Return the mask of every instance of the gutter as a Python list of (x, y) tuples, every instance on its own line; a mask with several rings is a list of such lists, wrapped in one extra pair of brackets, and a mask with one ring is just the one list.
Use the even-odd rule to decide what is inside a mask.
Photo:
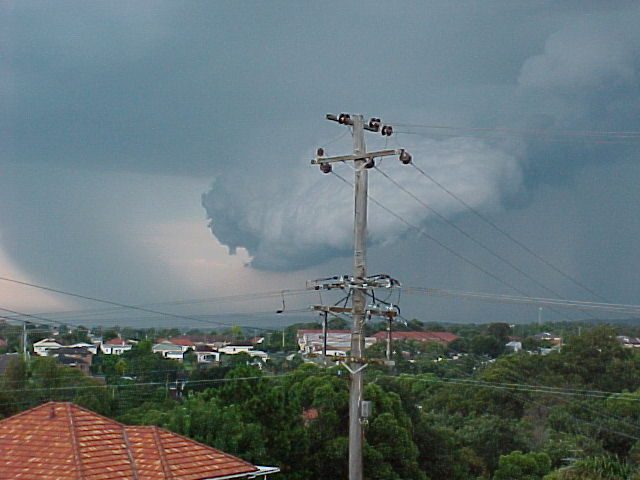
[(279, 473), (280, 469), (277, 467), (256, 466), (258, 471), (244, 473), (231, 475), (220, 477), (214, 477), (202, 479), (203, 480), (228, 480), (244, 478), (251, 479), (255, 479), (261, 476), (265, 476), (271, 474)]

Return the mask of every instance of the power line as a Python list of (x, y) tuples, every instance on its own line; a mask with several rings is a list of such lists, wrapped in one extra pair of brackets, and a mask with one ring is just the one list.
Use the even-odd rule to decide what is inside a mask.
[[(630, 141), (640, 140), (640, 131), (606, 131), (584, 130), (540, 129), (513, 128), (493, 127), (464, 127), (447, 125), (399, 123), (394, 122), (394, 126), (409, 128), (445, 132), (464, 132), (494, 134), (513, 136), (530, 136), (548, 138), (580, 139), (585, 140), (600, 140), (605, 142), (609, 140)], [(398, 129), (398, 133), (420, 133), (418, 132), (405, 131)]]
[[(208, 324), (232, 327), (237, 326), (249, 329), (255, 329), (263, 331), (275, 331), (277, 330), (251, 326), (229, 324), (224, 322), (208, 321), (189, 315), (183, 315), (160, 311), (143, 307), (132, 305), (80, 294), (66, 291), (6, 277), (0, 277), (0, 280), (42, 290), (82, 299), (124, 308), (178, 319), (187, 320)], [(29, 314), (22, 314), (21, 312), (11, 311), (11, 313), (28, 316), (34, 318), (38, 318), (56, 323), (62, 323)]]
[(553, 289), (548, 287), (520, 268), (512, 262), (489, 247), (452, 221), (447, 218), (442, 214), (422, 200), (412, 192), (395, 180), (385, 172), (378, 167), (373, 167), (398, 188), (410, 196), (426, 209), (436, 215), (440, 220), (454, 229), (493, 256), (516, 271), (539, 287), (559, 298), (563, 298), (563, 296)]
[[(138, 307), (173, 306), (179, 306), (203, 304), (220, 303), (266, 299), (284, 296), (292, 296), (312, 293), (304, 289), (298, 289), (296, 290), (288, 289), (282, 290), (251, 293), (236, 295), (196, 299), (178, 300), (145, 304), (137, 304)], [(74, 319), (78, 317), (84, 319), (88, 317), (95, 317), (128, 310), (126, 308), (118, 307), (109, 307), (111, 308), (93, 309), (82, 309), (62, 311), (44, 312), (39, 312), (39, 315), (56, 315), (58, 320), (67, 320)], [(19, 318), (18, 314), (15, 318)]]
[(566, 308), (584, 311), (594, 310), (611, 312), (629, 315), (635, 315), (640, 316), (640, 305), (620, 304), (589, 302), (559, 299), (553, 299), (527, 296), (523, 297), (508, 295), (443, 289), (420, 287), (403, 287), (404, 292), (408, 294), (416, 293), (434, 296), (467, 298), (482, 301), (494, 303), (515, 304), (527, 304), (539, 306), (549, 306), (559, 308)]
[[(426, 232), (421, 228), (410, 222), (371, 196), (370, 194), (368, 197), (372, 202), (419, 234), (430, 240), (457, 258), (474, 267), (479, 271), (492, 278), (501, 284), (513, 290), (522, 295), (527, 296), (526, 292), (523, 291), (514, 285), (481, 266), (477, 263), (460, 253)], [(347, 185), (351, 185), (349, 182), (334, 171), (331, 171), (335, 176)], [(559, 314), (568, 320), (572, 320), (561, 313)]]
[(427, 173), (413, 162), (412, 163), (413, 167), (426, 178), (439, 188), (457, 201), (481, 220), (492, 228), (517, 245), (526, 252), (577, 286), (581, 288), (595, 297), (604, 301), (608, 300), (603, 297), (577, 279), (559, 268), (534, 251), (532, 249), (499, 226), (487, 216), (483, 214)]

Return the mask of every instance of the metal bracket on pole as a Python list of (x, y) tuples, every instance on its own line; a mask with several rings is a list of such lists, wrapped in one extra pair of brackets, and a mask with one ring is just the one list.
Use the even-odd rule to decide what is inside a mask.
[(401, 149), (386, 149), (388, 150), (373, 151), (358, 155), (354, 154), (345, 155), (330, 157), (320, 157), (318, 156), (311, 160), (311, 165), (319, 165), (323, 164), (344, 162), (348, 161), (367, 160), (374, 158), (395, 155), (399, 155), (405, 150)]
[(353, 375), (360, 372), (365, 369), (368, 365), (369, 364), (364, 364), (362, 365), (358, 368), (354, 370), (349, 367), (346, 363), (341, 363), (341, 365), (345, 368)]

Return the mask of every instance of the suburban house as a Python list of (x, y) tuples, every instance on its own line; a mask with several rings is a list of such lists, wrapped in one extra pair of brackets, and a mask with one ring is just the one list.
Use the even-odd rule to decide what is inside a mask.
[(635, 337), (621, 336), (617, 336), (616, 338), (621, 345), (626, 348), (640, 348), (640, 338)]
[(154, 344), (152, 347), (152, 352), (161, 354), (165, 358), (181, 361), (183, 361), (184, 357), (184, 351), (182, 347), (178, 345), (174, 345), (173, 343), (164, 342), (162, 343)]
[(123, 353), (132, 349), (132, 345), (124, 340), (120, 338), (113, 338), (101, 344), (100, 348), (103, 354), (110, 355), (120, 355)]
[(513, 340), (505, 344), (505, 349), (512, 352), (516, 353), (522, 351), (522, 342)]
[[(319, 329), (299, 329), (296, 334), (300, 352), (305, 353), (314, 353), (322, 350), (323, 340), (323, 330)], [(339, 345), (341, 344), (350, 345), (351, 332), (348, 330), (327, 330), (327, 343), (333, 345)]]
[[(303, 355), (318, 355), (322, 353), (323, 347), (323, 331), (320, 329), (302, 329), (297, 331), (297, 340), (300, 351)], [(351, 348), (351, 332), (348, 330), (327, 330), (326, 334), (327, 338), (327, 356), (342, 357), (346, 357)], [(374, 337), (365, 337), (365, 348), (370, 346), (376, 342)]]
[(92, 363), (93, 353), (85, 347), (69, 346), (71, 347), (61, 347), (61, 348), (49, 351), (49, 355), (55, 358), (57, 362), (63, 365), (78, 369), (79, 370), (88, 375), (90, 372), (90, 367)]
[(81, 342), (71, 345), (65, 346), (65, 348), (84, 348), (91, 353), (91, 354), (96, 355), (98, 350), (98, 346), (92, 343), (89, 343)]
[(35, 354), (41, 356), (50, 356), (54, 352), (62, 348), (83, 348), (88, 351), (93, 355), (97, 354), (97, 346), (93, 344), (82, 342), (70, 345), (65, 345), (52, 338), (46, 338), (33, 344), (33, 349)]
[(218, 352), (231, 355), (235, 354), (244, 353), (250, 354), (248, 353), (254, 348), (253, 344), (246, 342), (235, 342), (222, 347), (218, 348)]
[(50, 338), (48, 338), (35, 342), (33, 345), (33, 350), (35, 355), (42, 356), (48, 356), (48, 352), (52, 350), (56, 350), (63, 347), (63, 345), (59, 343), (54, 339)]
[[(392, 341), (406, 341), (429, 342), (439, 343), (443, 345), (447, 345), (459, 337), (453, 333), (447, 332), (421, 331), (392, 331), (391, 334)], [(377, 342), (386, 342), (388, 335), (386, 331), (379, 331), (374, 336)]]
[[(300, 352), (305, 355), (313, 355), (322, 353), (324, 340), (323, 335), (323, 331), (319, 329), (305, 329), (297, 331), (297, 340)], [(327, 330), (326, 334), (327, 340), (327, 356), (345, 356), (351, 347), (351, 332), (348, 330)], [(373, 341), (370, 337), (364, 341), (369, 344)]]
[(533, 338), (538, 341), (545, 342), (553, 346), (560, 346), (562, 343), (562, 339), (561, 337), (548, 332), (543, 332), (536, 334)]
[(7, 346), (7, 341), (3, 338), (0, 337), (0, 349), (8, 347)]
[(195, 350), (197, 357), (197, 363), (202, 364), (209, 364), (220, 361), (220, 353), (216, 351), (211, 347), (207, 345), (196, 345), (196, 350)]
[(195, 349), (196, 343), (188, 337), (184, 336), (182, 337), (175, 337), (168, 340), (162, 341), (158, 343), (169, 343), (173, 345), (178, 346), (182, 349), (183, 352), (186, 352), (191, 349)]
[(233, 456), (156, 426), (128, 426), (114, 421), (71, 403), (63, 402), (49, 402), (0, 421), (0, 478), (5, 479), (94, 480), (111, 479), (162, 480), (166, 479), (181, 480), (267, 479), (267, 476), (279, 472), (279, 468), (257, 466)]

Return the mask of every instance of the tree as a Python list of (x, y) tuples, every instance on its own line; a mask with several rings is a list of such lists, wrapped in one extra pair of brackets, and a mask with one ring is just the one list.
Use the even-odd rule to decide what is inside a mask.
[(488, 335), (478, 335), (472, 339), (471, 344), (471, 350), (474, 354), (479, 355), (487, 355), (494, 358), (500, 355), (504, 349), (504, 344), (501, 344), (494, 336)]
[(523, 453), (520, 451), (514, 451), (506, 455), (502, 455), (499, 460), (499, 465), (494, 474), (494, 480), (540, 480), (551, 470), (551, 459), (544, 453)]
[(25, 387), (28, 375), (27, 364), (21, 356), (16, 355), (9, 361), (4, 374), (6, 382), (8, 389), (23, 390)]
[(621, 461), (617, 456), (589, 457), (578, 461), (568, 467), (561, 468), (544, 477), (544, 480), (636, 480), (640, 477), (637, 469), (627, 463)]
[(327, 323), (328, 329), (337, 330), (345, 330), (349, 329), (349, 326), (346, 320), (342, 318), (338, 317), (333, 317), (329, 319)]

